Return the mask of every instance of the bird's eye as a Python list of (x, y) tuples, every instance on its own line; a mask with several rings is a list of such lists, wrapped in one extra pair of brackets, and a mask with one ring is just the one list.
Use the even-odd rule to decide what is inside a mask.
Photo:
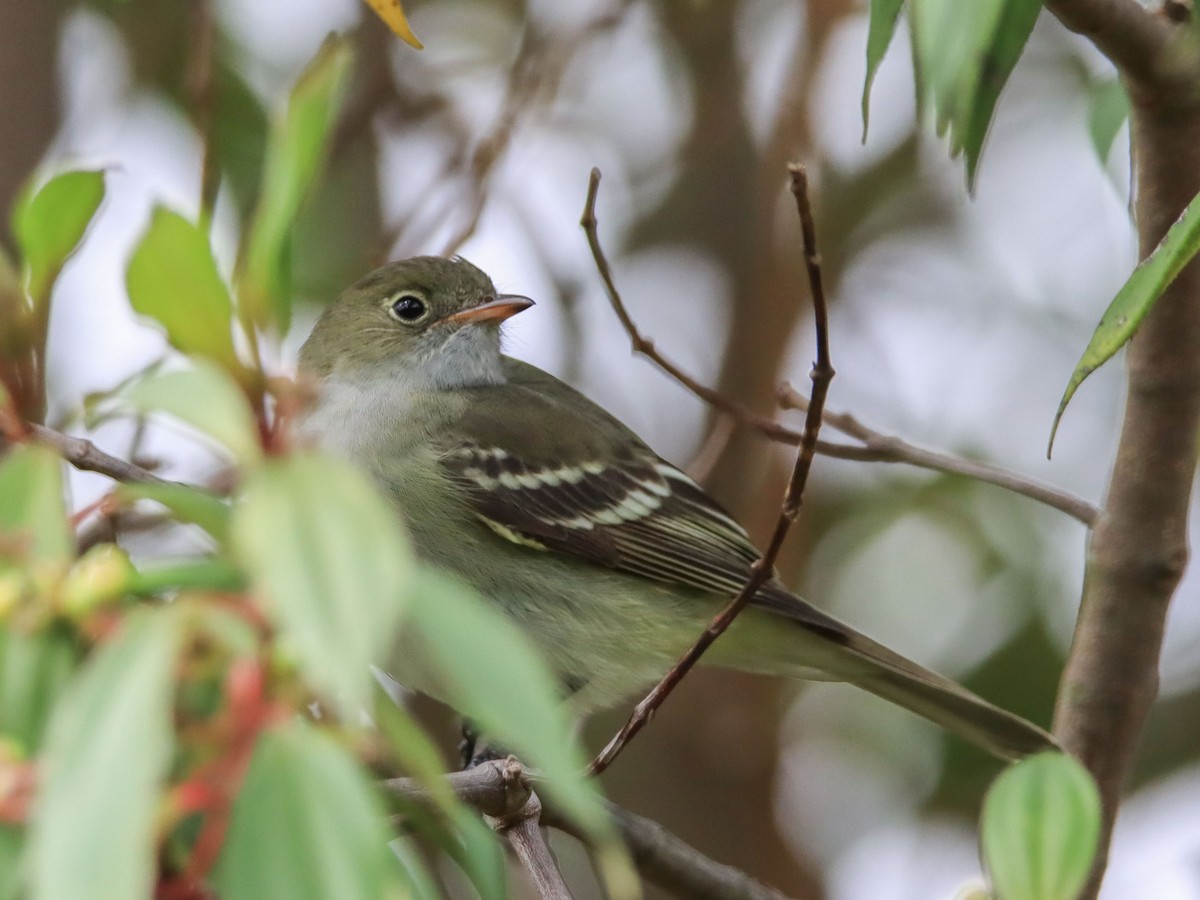
[(411, 294), (403, 294), (393, 301), (390, 307), (390, 312), (392, 316), (400, 321), (411, 324), (422, 320), (428, 313), (428, 307), (424, 300)]

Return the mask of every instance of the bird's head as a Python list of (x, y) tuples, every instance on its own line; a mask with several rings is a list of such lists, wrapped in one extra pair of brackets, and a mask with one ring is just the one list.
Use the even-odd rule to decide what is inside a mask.
[(321, 316), (300, 352), (300, 369), (320, 379), (333, 374), (354, 377), (398, 371), (425, 376), (432, 385), (449, 387), (488, 381), (500, 368), (499, 323), (534, 304), (524, 296), (498, 293), (488, 275), (462, 258), (416, 257), (387, 264), (367, 275), (344, 292)]

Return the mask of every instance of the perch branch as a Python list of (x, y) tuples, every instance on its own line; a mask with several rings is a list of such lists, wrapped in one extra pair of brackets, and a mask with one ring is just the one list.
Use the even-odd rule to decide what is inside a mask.
[[(902, 463), (929, 470), (969, 477), (1038, 501), (1069, 515), (1090, 527), (1099, 513), (1095, 506), (1073, 494), (996, 465), (978, 462), (912, 445), (900, 438), (870, 429), (851, 415), (826, 411), (824, 418), (826, 425), (865, 443), (862, 447), (818, 440), (816, 451), (829, 457), (869, 462)], [(643, 355), (694, 395), (720, 412), (778, 442), (796, 446), (801, 441), (801, 433), (753, 410), (698, 381), (661, 353), (652, 340), (643, 335), (632, 318), (615, 284), (610, 267), (599, 240), (595, 207), (600, 178), (599, 169), (593, 169), (581, 222), (611, 305), (629, 338), (634, 352)], [(804, 402), (795, 402), (796, 408), (805, 409)], [(793, 392), (786, 396), (794, 402)]]
[[(802, 165), (789, 165), (791, 185), (802, 227), (805, 260), (813, 301), (816, 338), (816, 358), (811, 371), (812, 393), (793, 471), (785, 492), (779, 516), (765, 552), (754, 565), (743, 588), (713, 620), (692, 646), (642, 701), (638, 703), (627, 722), (591, 763), (590, 770), (594, 775), (603, 772), (627, 744), (645, 725), (674, 689), (716, 639), (725, 631), (763, 585), (772, 577), (775, 561), (790, 528), (798, 515), (803, 493), (815, 454), (822, 413), (829, 386), (835, 373), (829, 358), (828, 316), (811, 210), (807, 190), (807, 173)], [(594, 220), (594, 203), (598, 172), (594, 170), (584, 218)]]
[(1133, 0), (1046, 0), (1045, 7), (1068, 29), (1086, 37), (1118, 67), (1141, 82), (1151, 83), (1161, 77), (1164, 53), (1172, 38), (1172, 27), (1166, 16), (1156, 14)]
[(31, 423), (27, 426), (30, 434), (40, 442), (52, 447), (69, 463), (77, 469), (100, 473), (119, 482), (155, 484), (170, 484), (170, 482), (137, 465), (125, 461), (99, 450), (92, 441), (67, 435), (45, 426)]
[[(643, 877), (655, 884), (680, 896), (710, 900), (788, 900), (780, 892), (757, 881), (736, 868), (716, 862), (693, 848), (657, 823), (608, 802), (606, 807)], [(496, 760), (465, 771), (446, 774), (445, 779), (461, 801), (490, 817), (500, 817), (524, 807), (531, 790), (527, 773), (516, 779), (504, 773), (510, 762)], [(389, 792), (425, 807), (434, 806), (433, 796), (424, 784), (413, 778), (395, 778), (383, 782)], [(577, 825), (551, 805), (542, 809), (541, 822), (585, 842), (589, 838)]]

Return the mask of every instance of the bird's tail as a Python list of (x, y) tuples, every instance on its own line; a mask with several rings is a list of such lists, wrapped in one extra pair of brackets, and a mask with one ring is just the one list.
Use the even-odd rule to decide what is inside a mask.
[[(1052, 736), (1038, 726), (987, 701), (952, 680), (920, 666), (809, 605), (781, 588), (772, 590), (746, 611), (748, 621), (735, 623), (728, 648), (739, 658), (722, 660), (718, 640), (714, 662), (811, 679), (844, 680), (915, 713), (1003, 759), (1015, 759), (1044, 750), (1060, 749)], [(757, 665), (746, 665), (746, 655), (737, 652), (737, 645), (757, 648)], [(749, 625), (746, 645), (733, 633)], [(763, 628), (770, 630), (772, 639), (764, 640)], [(775, 615), (761, 615), (764, 609)]]

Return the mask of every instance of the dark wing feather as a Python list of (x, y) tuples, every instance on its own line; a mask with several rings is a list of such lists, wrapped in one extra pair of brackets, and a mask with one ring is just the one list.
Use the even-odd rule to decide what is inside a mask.
[(519, 363), (510, 363), (511, 380), (502, 390), (520, 394), (520, 403), (506, 403), (501, 412), (493, 401), (497, 388), (477, 387), (455, 433), (487, 436), (487, 442), (449, 438), (444, 443), (442, 461), (448, 472), (461, 483), (477, 515), (501, 535), (518, 542), (580, 557), (591, 562), (659, 581), (731, 596), (743, 586), (759, 553), (743, 529), (691, 479), (655, 454), (629, 430), (581, 395), (549, 375)]

